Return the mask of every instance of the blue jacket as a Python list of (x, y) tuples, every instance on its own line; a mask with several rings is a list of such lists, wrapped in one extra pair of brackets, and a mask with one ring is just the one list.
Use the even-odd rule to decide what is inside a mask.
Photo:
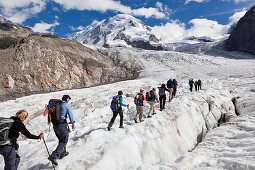
[(75, 123), (75, 122), (72, 111), (69, 104), (64, 101), (62, 101), (61, 110), (61, 119), (66, 120), (67, 120), (67, 114), (69, 118), (70, 119), (70, 123)]
[(123, 103), (123, 97), (121, 95), (117, 95), (120, 99), (120, 106), (125, 106), (126, 107), (128, 105), (124, 104)]

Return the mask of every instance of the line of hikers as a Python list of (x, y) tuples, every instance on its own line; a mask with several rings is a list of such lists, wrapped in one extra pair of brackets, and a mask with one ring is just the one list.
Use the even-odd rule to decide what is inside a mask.
[(194, 82), (192, 78), (190, 78), (189, 81), (190, 90), (192, 93), (193, 89), (193, 83), (195, 87), (195, 91), (201, 90), (202, 82), (200, 79)]
[[(49, 126), (52, 122), (55, 134), (59, 141), (58, 145), (54, 151), (50, 155), (47, 146), (45, 142), (43, 133), (37, 136), (32, 134), (28, 131), (23, 123), (28, 116), (28, 112), (24, 110), (21, 110), (16, 113), (16, 115), (9, 118), (0, 117), (0, 153), (4, 158), (5, 165), (4, 170), (17, 170), (20, 161), (20, 157), (17, 153), (19, 146), (17, 140), (20, 132), (25, 136), (30, 139), (43, 139), (45, 145), (49, 155), (48, 159), (53, 165), (54, 170), (54, 165), (58, 165), (57, 159), (61, 159), (69, 154), (66, 150), (66, 144), (67, 146), (70, 130), (67, 121), (68, 117), (70, 121), (69, 124), (72, 124), (72, 130), (75, 130), (75, 122), (71, 108), (69, 104), (68, 104), (71, 99), (70, 95), (63, 95), (62, 100), (55, 99), (51, 99), (48, 104), (43, 114), (45, 117), (48, 113), (48, 120)], [(166, 96), (166, 91), (170, 92), (169, 93), (169, 103), (176, 94), (178, 85), (176, 79), (170, 79), (167, 81), (167, 85), (163, 84), (158, 88), (159, 92), (159, 100), (155, 88), (146, 93), (146, 96), (143, 95), (144, 90), (140, 88), (140, 92), (135, 96), (134, 101), (137, 111), (136, 116), (134, 119), (135, 123), (138, 123), (138, 121), (143, 122), (144, 101), (148, 101), (150, 108), (147, 118), (151, 118), (155, 113), (155, 103), (159, 101), (160, 103), (160, 111), (165, 110)], [(120, 115), (120, 128), (124, 128), (123, 123), (123, 113), (122, 106), (129, 108), (129, 104), (123, 104), (123, 92), (119, 91), (117, 96), (114, 96), (111, 103), (111, 109), (113, 112), (113, 116), (107, 127), (109, 132), (117, 116)], [(190, 89), (192, 92), (193, 84), (198, 86), (198, 90), (201, 89), (201, 80), (198, 80), (195, 84), (192, 78), (189, 82), (191, 87)]]
[[(166, 108), (165, 107), (166, 97), (166, 93), (164, 92), (168, 91), (169, 93), (169, 103), (172, 99), (174, 95), (175, 97), (177, 89), (177, 84), (178, 86), (176, 79), (169, 79), (167, 82), (167, 88), (165, 84), (162, 84), (159, 88), (158, 86), (159, 92), (159, 100), (155, 90), (157, 89), (153, 88), (148, 92), (146, 92), (146, 96), (143, 95), (144, 90), (140, 88), (140, 92), (134, 97), (134, 102), (136, 106), (136, 111), (137, 111), (136, 115), (134, 119), (135, 123), (138, 123), (138, 118), (140, 122), (141, 122), (145, 121), (141, 118), (143, 118), (144, 106), (144, 101), (148, 102), (150, 106), (149, 112), (147, 118), (151, 118), (153, 116), (152, 115), (156, 114), (155, 109), (155, 105), (156, 101), (161, 103), (160, 104), (160, 111), (161, 111)], [(113, 116), (111, 120), (108, 125), (107, 129), (110, 131), (113, 124), (118, 114), (119, 114), (120, 118), (120, 124), (119, 128), (124, 128), (123, 123), (123, 113), (122, 106), (127, 107), (129, 110), (129, 105), (123, 104), (123, 96), (122, 98), (123, 92), (119, 91), (117, 96), (114, 96), (111, 103), (111, 109), (113, 112)]]

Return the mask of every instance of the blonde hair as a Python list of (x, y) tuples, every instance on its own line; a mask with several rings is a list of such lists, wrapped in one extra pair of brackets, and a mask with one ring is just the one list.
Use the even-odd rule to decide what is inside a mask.
[(27, 114), (29, 113), (25, 110), (19, 110), (16, 114), (16, 116), (19, 116), (21, 113), (26, 112)]

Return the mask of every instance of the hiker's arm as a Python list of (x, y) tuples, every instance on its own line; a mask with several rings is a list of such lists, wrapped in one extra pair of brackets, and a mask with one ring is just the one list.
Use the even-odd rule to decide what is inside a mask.
[(145, 101), (145, 97), (146, 96), (142, 95), (144, 101)]
[(18, 125), (18, 128), (21, 133), (26, 137), (30, 139), (39, 139), (40, 137), (41, 136), (37, 136), (30, 133), (26, 128), (24, 124), (20, 122)]
[(123, 104), (123, 99), (124, 98), (120, 97), (120, 105), (123, 106), (127, 107), (127, 105), (125, 104)]
[(71, 123), (75, 123), (75, 122), (72, 111), (69, 105), (65, 105), (68, 107), (66, 107), (68, 116), (70, 120)]

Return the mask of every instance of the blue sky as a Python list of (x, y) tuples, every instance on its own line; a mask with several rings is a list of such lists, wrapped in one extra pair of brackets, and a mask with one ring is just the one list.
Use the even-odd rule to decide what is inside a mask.
[(220, 26), (229, 24), (229, 18), (239, 12), (248, 10), (255, 4), (254, 0), (145, 0), (147, 1), (139, 0), (122, 0), (118, 1), (112, 0), (0, 0), (0, 14), (12, 21), (21, 25), (29, 26), (35, 30), (33, 31), (44, 33), (53, 33), (62, 37), (66, 37), (72, 33), (90, 24), (95, 20), (100, 21), (106, 18), (111, 17), (119, 13), (127, 13), (141, 20), (146, 24), (152, 27), (161, 27), (166, 25), (169, 23), (178, 23), (182, 28), (189, 29), (200, 21), (193, 22), (189, 22), (194, 19), (208, 19), (205, 21), (216, 21)]

